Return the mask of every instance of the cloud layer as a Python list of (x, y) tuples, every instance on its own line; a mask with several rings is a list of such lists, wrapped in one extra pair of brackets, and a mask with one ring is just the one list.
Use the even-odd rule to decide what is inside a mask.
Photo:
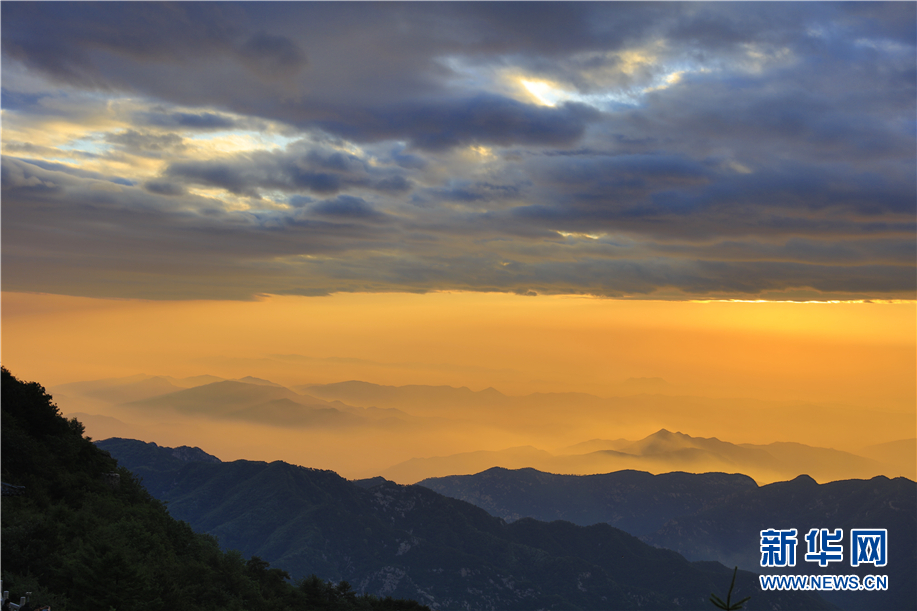
[(3, 191), (2, 250), (4, 289), (112, 297), (248, 299), (260, 293), (314, 295), (342, 291), (468, 290), (670, 298), (915, 298), (917, 150), (917, 10), (913, 3), (688, 4), (622, 3), (305, 3), (73, 4), (15, 3), (5, 6), (2, 25)]

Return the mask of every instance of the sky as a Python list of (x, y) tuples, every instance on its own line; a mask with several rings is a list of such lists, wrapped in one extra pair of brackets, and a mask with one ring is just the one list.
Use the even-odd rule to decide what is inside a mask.
[(361, 379), (386, 384), (446, 384), (513, 393), (575, 391), (611, 396), (629, 381), (659, 377), (677, 393), (833, 402), (907, 412), (915, 408), (917, 125), (917, 6), (913, 3), (489, 3), (4, 3), (2, 7), (2, 358), (14, 374), (50, 385), (131, 373), (265, 377), (286, 384)]

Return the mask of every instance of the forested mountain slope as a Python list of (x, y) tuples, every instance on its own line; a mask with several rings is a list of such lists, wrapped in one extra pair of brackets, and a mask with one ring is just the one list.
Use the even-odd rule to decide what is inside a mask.
[[(525, 519), (509, 524), (468, 503), (443, 496), (421, 486), (403, 486), (388, 482), (365, 482), (362, 487), (331, 472), (304, 468), (281, 462), (234, 461), (221, 463), (172, 461), (172, 450), (137, 441), (114, 439), (98, 443), (142, 474), (151, 491), (168, 502), (170, 513), (219, 538), (222, 545), (260, 556), (296, 576), (311, 573), (333, 580), (346, 579), (359, 591), (414, 598), (438, 609), (706, 609), (711, 592), (727, 589), (732, 570), (717, 563), (691, 563), (676, 553), (646, 545), (633, 536), (605, 524), (583, 528), (564, 521), (547, 522)], [(749, 608), (817, 609), (831, 606), (809, 593), (762, 592), (753, 573), (740, 572), (735, 593), (754, 596)]]
[(63, 418), (42, 385), (18, 381), (4, 367), (2, 377), (2, 476), (5, 488), (2, 503), (2, 581), (15, 599), (30, 590), (32, 603), (49, 604), (56, 611), (94, 611), (111, 609), (137, 611), (192, 610), (239, 611), (330, 609), (423, 609), (414, 601), (381, 600), (371, 596), (357, 596), (347, 584), (334, 585), (315, 578), (302, 579), (295, 587), (287, 581), (287, 574), (255, 556), (246, 561), (240, 553), (222, 551), (214, 537), (195, 533), (188, 524), (170, 516), (163, 503), (150, 495), (134, 475), (84, 436), (81, 423)]

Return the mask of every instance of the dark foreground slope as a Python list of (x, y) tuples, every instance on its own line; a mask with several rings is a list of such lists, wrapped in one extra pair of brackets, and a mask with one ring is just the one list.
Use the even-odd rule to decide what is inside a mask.
[(63, 418), (41, 385), (21, 383), (4, 368), (2, 372), (2, 574), (3, 586), (16, 598), (31, 590), (33, 603), (50, 604), (55, 611), (94, 611), (112, 609), (138, 611), (192, 610), (235, 611), (330, 609), (424, 609), (414, 601), (379, 600), (373, 597), (359, 597), (345, 584), (333, 585), (311, 577), (294, 586), (287, 581), (287, 574), (255, 556), (247, 561), (237, 552), (222, 552), (213, 536), (195, 534), (188, 525), (171, 517), (161, 502), (153, 498), (126, 469), (84, 437), (81, 423)]
[[(385, 481), (361, 487), (332, 473), (280, 463), (238, 461), (226, 463), (173, 461), (172, 450), (129, 440), (106, 440), (98, 444), (129, 463), (153, 493), (168, 502), (170, 513), (199, 529), (217, 536), (223, 546), (262, 557), (296, 576), (312, 573), (332, 580), (347, 579), (357, 590), (415, 598), (439, 609), (708, 609), (711, 591), (724, 595), (733, 571), (717, 563), (691, 563), (675, 552), (651, 547), (624, 532), (605, 524), (583, 527), (560, 521), (549, 523), (526, 519), (509, 524), (467, 503), (445, 497), (420, 486), (401, 486)], [(755, 575), (741, 571), (734, 596), (753, 596), (748, 609), (819, 609), (831, 606), (810, 594), (760, 591)]]

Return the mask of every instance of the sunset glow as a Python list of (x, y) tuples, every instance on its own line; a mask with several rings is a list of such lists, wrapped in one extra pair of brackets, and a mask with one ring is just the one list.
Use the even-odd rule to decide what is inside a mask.
[[(738, 443), (794, 442), (854, 452), (871, 445), (912, 439), (917, 425), (917, 278), (914, 4), (547, 3), (397, 4), (249, 3), (3, 3), (2, 358), (13, 375), (48, 386), (63, 411), (85, 418), (90, 436), (119, 435), (202, 447), (225, 458), (280, 459), (361, 476), (412, 458), (526, 446), (552, 451), (590, 440), (640, 439), (662, 428)], [(162, 388), (196, 375), (236, 381), (251, 376), (308, 395), (308, 386), (357, 381), (386, 386), (447, 386), (505, 394), (498, 410), (475, 393), (477, 404), (386, 406), (392, 419), (335, 431), (220, 420), (137, 404), (152, 397), (102, 400), (73, 383), (142, 375), (172, 377)], [(322, 407), (383, 420), (372, 407), (334, 399)]]

